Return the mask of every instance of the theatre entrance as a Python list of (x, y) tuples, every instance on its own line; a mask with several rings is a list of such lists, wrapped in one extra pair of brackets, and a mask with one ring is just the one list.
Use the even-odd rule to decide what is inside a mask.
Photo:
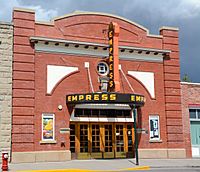
[(70, 124), (70, 148), (72, 155), (72, 159), (96, 159), (101, 158), (99, 159), (106, 158), (130, 158), (134, 156), (134, 134), (133, 123), (85, 123), (75, 122)]

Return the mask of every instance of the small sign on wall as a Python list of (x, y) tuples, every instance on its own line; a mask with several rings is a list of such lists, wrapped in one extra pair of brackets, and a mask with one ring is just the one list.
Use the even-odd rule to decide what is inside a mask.
[(144, 128), (137, 128), (137, 133), (146, 134), (148, 134), (148, 130)]
[(70, 132), (70, 128), (60, 128), (60, 133), (63, 134), (69, 134)]

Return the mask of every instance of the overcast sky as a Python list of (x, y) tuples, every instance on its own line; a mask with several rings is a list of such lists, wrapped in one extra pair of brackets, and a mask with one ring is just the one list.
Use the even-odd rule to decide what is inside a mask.
[(169, 26), (178, 27), (179, 29), (180, 58), (181, 62), (181, 79), (185, 73), (187, 74), (193, 82), (200, 82), (200, 76), (199, 78), (200, 70), (199, 66), (200, 60), (200, 56), (198, 51), (200, 50), (200, 0), (132, 0), (0, 0), (0, 21), (6, 21), (10, 22), (12, 17), (12, 13), (13, 7), (21, 7), (28, 8), (36, 10), (36, 20), (47, 21), (54, 17), (67, 14), (77, 10), (99, 12), (104, 12), (113, 14), (124, 17), (145, 27), (150, 30), (150, 33), (155, 34), (159, 34), (159, 28), (162, 26)]

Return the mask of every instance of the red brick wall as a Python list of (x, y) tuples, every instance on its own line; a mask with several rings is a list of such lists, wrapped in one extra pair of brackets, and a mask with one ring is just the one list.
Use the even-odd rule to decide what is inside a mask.
[(12, 134), (12, 151), (34, 151), (34, 131), (35, 127), (34, 122), (35, 100), (35, 74), (34, 76), (35, 71), (34, 50), (30, 43), (29, 38), (30, 36), (34, 36), (35, 28), (35, 14), (32, 12), (25, 12), (14, 10), (13, 14), (14, 34), (14, 44), (13, 67), (13, 114), (12, 123), (13, 127)]
[[(56, 117), (56, 139), (58, 144), (50, 146), (48, 148), (55, 149), (60, 149), (60, 143), (63, 139), (63, 135), (59, 134), (59, 128), (69, 127), (69, 120), (70, 116), (67, 108), (65, 105), (65, 95), (73, 93), (85, 93), (90, 92), (90, 88), (88, 78), (87, 71), (84, 67), (84, 62), (90, 62), (90, 71), (95, 71), (97, 62), (100, 59), (87, 57), (67, 55), (43, 53), (36, 53), (35, 60), (36, 69), (35, 74), (35, 86), (37, 90), (35, 94), (35, 114), (36, 124), (35, 124), (38, 129), (35, 133), (36, 135), (36, 150), (46, 150), (45, 145), (38, 145), (41, 138), (41, 114), (44, 112), (50, 112), (55, 113)], [(149, 135), (141, 135), (139, 147), (144, 148), (154, 148), (158, 146), (161, 148), (165, 148), (167, 146), (166, 133), (166, 120), (164, 108), (165, 108), (164, 97), (163, 67), (162, 63), (139, 62), (120, 60), (120, 63), (125, 73), (128, 73), (128, 70), (135, 70), (138, 68), (138, 64), (140, 63), (140, 71), (150, 71), (155, 73), (155, 86), (156, 88), (155, 93), (157, 97), (153, 100), (151, 99), (149, 94), (143, 86), (136, 80), (128, 75), (128, 78), (136, 93), (144, 94), (147, 100), (145, 106), (141, 109), (142, 113), (140, 117), (140, 127), (148, 129), (149, 127), (148, 114), (160, 114), (161, 129), (162, 133), (161, 132), (162, 143), (157, 143), (149, 144)], [(51, 95), (46, 95), (46, 73), (48, 64), (55, 65), (64, 65), (61, 56), (64, 61), (69, 62), (79, 68), (79, 72), (76, 73), (66, 78), (60, 83), (57, 86)], [(120, 73), (121, 92), (131, 92), (130, 88), (122, 75)], [(97, 72), (91, 72), (91, 76), (94, 87), (94, 91), (99, 91), (99, 84), (97, 81)], [(58, 104), (64, 105), (61, 113), (57, 109)], [(66, 139), (67, 144), (70, 141)]]
[(181, 104), (181, 100), (180, 79), (180, 72), (179, 53), (178, 34), (178, 30), (162, 29), (160, 31), (161, 35), (163, 35), (163, 49), (167, 49), (171, 50), (170, 56), (170, 60), (165, 60), (164, 63), (164, 77), (165, 99), (165, 109), (166, 113), (167, 133), (168, 147), (171, 148), (184, 148), (183, 133)]
[(70, 40), (101, 43), (107, 44), (108, 40), (107, 35), (108, 26), (111, 21), (118, 23), (120, 28), (119, 41), (119, 45), (137, 46), (140, 47), (155, 48), (162, 49), (162, 38), (156, 37), (151, 37), (147, 36), (147, 31), (131, 23), (121, 19), (114, 17), (107, 16), (94, 14), (90, 15), (84, 14), (86, 15), (77, 15), (64, 18), (60, 19), (54, 21), (55, 26), (49, 25), (38, 24), (34, 27), (36, 27), (35, 34), (38, 36), (43, 37), (56, 38)]
[[(97, 58), (86, 57), (52, 53), (35, 53), (33, 44), (32, 46), (29, 40), (30, 36), (38, 36), (42, 37), (82, 41), (107, 44), (107, 34), (102, 33), (102, 30), (107, 29), (110, 21), (117, 22), (120, 27), (119, 45), (123, 45), (171, 50), (170, 59), (166, 60), (162, 63), (130, 61), (126, 60), (119, 60), (126, 75), (128, 70), (135, 70), (147, 72), (153, 72), (155, 75), (155, 92), (156, 98), (152, 99), (142, 84), (135, 79), (127, 75), (128, 78), (136, 93), (143, 94), (147, 100), (141, 111), (139, 127), (149, 129), (149, 114), (158, 114), (160, 117), (161, 143), (149, 143), (149, 134), (141, 134), (139, 148), (184, 148), (180, 95), (180, 83), (178, 37), (178, 32), (173, 30), (161, 30), (163, 37), (151, 37), (147, 35), (147, 31), (135, 25), (121, 19), (113, 17), (101, 15), (79, 15), (62, 19), (56, 20), (55, 25), (47, 25), (35, 23), (34, 18), (34, 13), (30, 12), (14, 11), (14, 49), (13, 94), (13, 151), (53, 150), (69, 149), (69, 135), (60, 135), (60, 128), (69, 127), (69, 120), (70, 116), (65, 101), (65, 95), (71, 93), (90, 92), (90, 88), (86, 70), (84, 67), (84, 62), (90, 62), (91, 77), (93, 82), (95, 91), (98, 91), (99, 84), (97, 81), (97, 75), (96, 70)], [(69, 66), (70, 63), (79, 68), (79, 72), (69, 76), (59, 83), (51, 95), (46, 95), (47, 69), (47, 64), (56, 65)], [(56, 144), (40, 144), (41, 136), (41, 118), (43, 112), (48, 112), (55, 113), (56, 122)], [(121, 92), (131, 92), (129, 87), (122, 74), (120, 74)], [(59, 104), (63, 104), (63, 110), (59, 112), (57, 108)], [(66, 140), (66, 147), (61, 147), (61, 141)]]
[(183, 127), (185, 142), (187, 153), (187, 157), (192, 157), (191, 148), (190, 131), (190, 125), (189, 110), (189, 106), (196, 106), (194, 105), (200, 106), (200, 97), (198, 96), (200, 92), (200, 86), (199, 84), (191, 83), (181, 83), (181, 87), (182, 101), (182, 107), (183, 123)]

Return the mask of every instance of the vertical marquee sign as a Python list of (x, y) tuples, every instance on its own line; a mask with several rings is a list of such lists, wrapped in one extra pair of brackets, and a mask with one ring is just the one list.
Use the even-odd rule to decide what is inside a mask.
[(108, 73), (109, 81), (108, 90), (109, 92), (113, 91), (115, 86), (114, 83), (114, 61), (113, 46), (114, 48), (113, 43), (114, 27), (112, 21), (109, 25), (108, 37), (109, 41), (109, 75)]

